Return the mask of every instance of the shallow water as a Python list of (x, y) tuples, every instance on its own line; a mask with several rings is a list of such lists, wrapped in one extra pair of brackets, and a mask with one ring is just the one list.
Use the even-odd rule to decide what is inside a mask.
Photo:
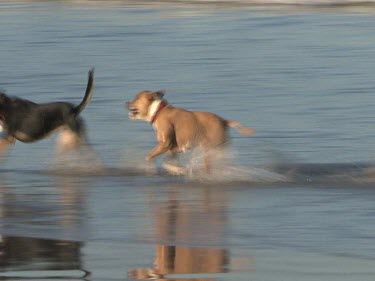
[[(375, 170), (373, 166), (375, 133), (373, 124), (375, 46), (374, 9), (373, 5), (318, 5), (313, 1), (303, 1), (304, 5), (248, 5), (245, 0), (235, 4), (226, 3), (131, 1), (1, 1), (0, 6), (0, 86), (10, 94), (40, 102), (60, 100), (78, 103), (83, 96), (88, 69), (96, 67), (95, 93), (92, 101), (82, 114), (87, 123), (89, 140), (97, 156), (84, 151), (58, 158), (54, 154), (55, 136), (33, 144), (18, 143), (1, 163), (0, 174), (0, 280), (7, 280), (129, 280), (153, 278), (159, 280), (371, 280), (374, 275), (374, 189)], [(169, 103), (189, 109), (213, 111), (257, 130), (255, 135), (248, 137), (232, 132), (232, 145), (226, 156), (209, 176), (200, 174), (199, 155), (195, 152), (182, 159), (194, 173), (185, 177), (172, 176), (163, 170), (159, 159), (155, 171), (146, 167), (143, 159), (155, 143), (153, 130), (148, 123), (129, 121), (123, 103), (132, 99), (137, 92), (145, 89), (155, 90), (166, 89)]]

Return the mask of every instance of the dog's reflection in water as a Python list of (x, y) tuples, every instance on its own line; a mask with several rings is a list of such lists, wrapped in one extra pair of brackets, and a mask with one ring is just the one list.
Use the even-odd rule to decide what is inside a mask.
[[(84, 203), (86, 186), (85, 181), (79, 179), (60, 177), (56, 177), (55, 185), (51, 184), (48, 188), (34, 190), (29, 188), (27, 193), (21, 193), (19, 189), (14, 190), (10, 188), (0, 178), (0, 220), (8, 222), (2, 225), (2, 230), (6, 233), (16, 233), (16, 236), (0, 234), (0, 280), (38, 280), (51, 279), (88, 280), (92, 273), (85, 269), (85, 264), (82, 251), (85, 245), (83, 239), (87, 223), (82, 218), (86, 212)], [(38, 200), (34, 201), (37, 196)]]
[[(129, 271), (129, 278), (138, 279), (171, 280), (166, 279), (168, 275), (183, 274), (196, 274), (192, 280), (217, 280), (215, 279), (199, 278), (199, 274), (213, 274), (224, 273), (228, 271), (230, 258), (228, 250), (220, 247), (225, 243), (225, 236), (227, 225), (227, 200), (225, 192), (215, 192), (215, 190), (205, 189), (201, 189), (179, 188), (175, 189), (171, 188), (167, 194), (167, 199), (155, 203), (155, 200), (150, 201), (153, 206), (151, 212), (155, 222), (155, 239), (161, 243), (156, 246), (156, 256), (154, 260), (154, 266), (149, 268), (137, 268)], [(174, 277), (173, 280), (181, 280)], [(153, 199), (157, 196), (151, 196)]]
[[(165, 275), (180, 274), (202, 274), (225, 273), (229, 262), (229, 253), (226, 249), (203, 248), (186, 247), (182, 246), (158, 245), (156, 248), (156, 257), (153, 268), (140, 268), (134, 269), (129, 272), (129, 276), (134, 279), (148, 279), (165, 280)], [(195, 281), (202, 280), (215, 280), (217, 279), (198, 278), (194, 278)], [(173, 278), (173, 280), (180, 280), (177, 278)]]

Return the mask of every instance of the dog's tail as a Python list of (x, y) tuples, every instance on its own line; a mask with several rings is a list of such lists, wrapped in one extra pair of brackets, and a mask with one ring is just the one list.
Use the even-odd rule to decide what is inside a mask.
[(238, 122), (233, 120), (226, 120), (226, 125), (234, 128), (238, 130), (237, 131), (241, 133), (241, 134), (248, 135), (255, 133), (255, 129), (250, 129), (242, 125)]
[(79, 105), (74, 108), (74, 111), (75, 115), (78, 115), (87, 105), (90, 101), (92, 97), (93, 93), (94, 83), (94, 68), (93, 68), (89, 71), (88, 76), (88, 81), (86, 89), (85, 95), (82, 101)]

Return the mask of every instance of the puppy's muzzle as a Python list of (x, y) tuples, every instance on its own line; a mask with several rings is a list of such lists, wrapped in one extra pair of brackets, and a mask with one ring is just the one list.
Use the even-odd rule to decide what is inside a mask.
[(126, 102), (125, 105), (125, 109), (126, 107), (129, 111), (128, 115), (130, 119), (137, 119), (138, 115), (139, 115), (139, 111), (138, 108), (131, 105), (131, 102)]

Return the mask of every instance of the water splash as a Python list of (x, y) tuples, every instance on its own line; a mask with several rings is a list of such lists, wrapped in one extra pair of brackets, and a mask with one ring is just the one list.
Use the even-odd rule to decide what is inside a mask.
[(287, 182), (289, 181), (288, 177), (268, 170), (264, 168), (252, 167), (244, 167), (231, 165), (225, 166), (227, 165), (215, 168), (208, 174), (206, 173), (190, 173), (186, 176), (192, 180), (196, 180), (205, 182), (230, 183), (236, 182), (257, 183), (266, 183)]
[(234, 153), (227, 150), (225, 151), (212, 151), (210, 156), (213, 161), (209, 173), (206, 172), (203, 166), (203, 155), (197, 149), (192, 152), (189, 162), (186, 167), (186, 177), (191, 180), (196, 180), (206, 182), (216, 182), (225, 183), (238, 182), (261, 183), (284, 182), (288, 182), (289, 178), (284, 175), (262, 167), (248, 166), (243, 166), (234, 164)]
[(56, 156), (48, 166), (48, 172), (57, 172), (62, 174), (66, 173), (74, 175), (75, 174), (81, 174), (83, 173), (94, 174), (98, 172), (102, 172), (105, 168), (100, 158), (91, 148), (87, 147), (83, 147), (67, 153), (60, 155), (56, 155)]
[(121, 161), (121, 169), (126, 170), (130, 170), (137, 171), (145, 175), (154, 175), (158, 174), (158, 170), (156, 165), (153, 163), (148, 163), (145, 159), (145, 151), (140, 149), (139, 150), (135, 149), (130, 150), (132, 151), (127, 150), (122, 152)]

